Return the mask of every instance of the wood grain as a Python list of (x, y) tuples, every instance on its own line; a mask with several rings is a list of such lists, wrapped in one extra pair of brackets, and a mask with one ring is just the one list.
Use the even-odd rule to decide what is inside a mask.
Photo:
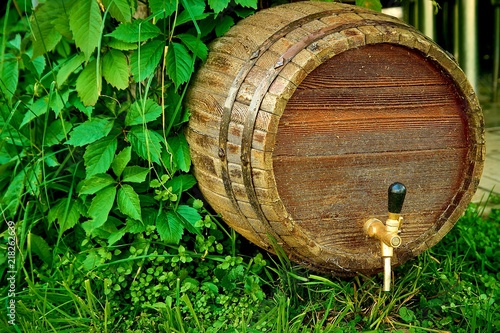
[(273, 251), (269, 237), (273, 237), (291, 259), (307, 267), (339, 275), (370, 274), (382, 270), (378, 243), (361, 232), (364, 221), (372, 217), (385, 219), (387, 207), (387, 187), (394, 181), (403, 182), (409, 189), (403, 212), (405, 220), (402, 230), (403, 245), (395, 251), (394, 264), (399, 265), (438, 242), (454, 225), (477, 188), (484, 160), (484, 142), (483, 119), (477, 97), (460, 68), (443, 50), (411, 27), (391, 17), (356, 7), (337, 3), (300, 2), (276, 7), (256, 14), (242, 21), (211, 45), (208, 60), (198, 72), (188, 92), (187, 105), (192, 115), (186, 135), (191, 148), (195, 176), (206, 199), (228, 224), (254, 243), (269, 251)]

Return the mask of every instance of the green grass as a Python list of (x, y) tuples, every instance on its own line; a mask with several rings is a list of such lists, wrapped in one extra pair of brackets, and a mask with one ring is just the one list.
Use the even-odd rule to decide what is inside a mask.
[[(191, 276), (184, 276), (184, 282), (177, 276), (165, 297), (157, 297), (157, 302), (149, 307), (132, 309), (130, 301), (116, 304), (115, 298), (119, 295), (107, 292), (99, 278), (105, 276), (97, 271), (85, 275), (78, 286), (71, 282), (77, 280), (78, 271), (72, 270), (72, 276), (68, 276), (70, 265), (52, 269), (34, 264), (26, 268), (18, 282), (23, 288), (16, 297), (17, 301), (16, 326), (9, 326), (4, 313), (1, 318), (0, 332), (125, 332), (127, 327), (131, 328), (128, 332), (382, 332), (495, 332), (500, 331), (500, 286), (498, 269), (500, 260), (498, 240), (500, 236), (500, 213), (494, 208), (487, 217), (482, 217), (482, 208), (471, 205), (456, 226), (439, 244), (395, 270), (393, 290), (388, 294), (381, 291), (382, 276), (359, 276), (349, 279), (340, 279), (309, 272), (289, 261), (283, 253), (264, 262), (260, 256), (252, 257), (236, 253), (237, 262), (221, 257), (204, 258), (203, 262), (212, 261), (212, 269), (228, 266), (225, 274), (241, 273), (240, 278), (248, 282), (218, 280), (216, 275), (192, 273), (194, 279), (202, 281), (198, 287), (184, 283)], [(262, 291), (265, 297), (252, 299), (252, 287)], [(151, 255), (152, 267), (164, 267)], [(210, 288), (216, 288), (220, 294), (208, 297)], [(189, 265), (194, 266), (203, 263), (195, 259)], [(135, 278), (141, 276), (141, 272), (134, 272)], [(258, 269), (251, 270), (258, 261)]]

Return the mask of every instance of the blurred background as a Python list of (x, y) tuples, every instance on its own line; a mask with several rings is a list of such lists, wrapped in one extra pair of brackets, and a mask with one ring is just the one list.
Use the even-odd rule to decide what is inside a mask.
[(500, 57), (500, 0), (382, 0), (383, 12), (400, 18), (414, 26), (428, 36), (455, 57), (479, 96), (485, 117), (486, 127), (500, 127), (500, 106), (499, 79)]

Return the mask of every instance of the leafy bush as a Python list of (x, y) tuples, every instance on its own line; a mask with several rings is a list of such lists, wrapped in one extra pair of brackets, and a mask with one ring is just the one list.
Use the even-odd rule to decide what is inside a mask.
[[(73, 0), (41, 1), (32, 12), (30, 1), (8, 1), (6, 14), (2, 17), (3, 39), (0, 63), (0, 115), (0, 207), (5, 221), (14, 221), (17, 238), (17, 272), (25, 272), (26, 284), (18, 273), (18, 317), (26, 329), (30, 329), (30, 317), (37, 312), (38, 306), (58, 308), (73, 297), (75, 308), (63, 314), (69, 318), (81, 308), (80, 299), (87, 300), (86, 312), (98, 319), (91, 324), (98, 328), (101, 319), (115, 327), (134, 327), (135, 318), (151, 312), (156, 314), (184, 297), (182, 313), (190, 311), (189, 303), (214, 309), (199, 318), (207, 320), (219, 313), (220, 327), (235, 321), (231, 311), (240, 305), (248, 307), (264, 297), (255, 274), (266, 262), (259, 257), (251, 260), (236, 256), (235, 234), (225, 231), (205, 208), (192, 189), (196, 182), (190, 172), (191, 162), (182, 127), (190, 115), (183, 105), (183, 98), (195, 67), (207, 57), (207, 42), (226, 31), (236, 19), (252, 13), (256, 6), (255, 1), (214, 1), (208, 5), (202, 0), (183, 0), (179, 2), (122, 0), (85, 1)], [(0, 256), (0, 279), (4, 280), (8, 271), (7, 248), (4, 242)], [(54, 292), (53, 304), (35, 295), (46, 287)], [(2, 239), (8, 240), (6, 224), (2, 224)]]
[[(277, 256), (269, 260), (221, 224), (202, 203), (194, 187), (195, 180), (189, 171), (191, 162), (182, 129), (190, 114), (182, 105), (186, 88), (197, 65), (207, 57), (207, 42), (227, 31), (234, 21), (251, 13), (256, 7), (255, 0), (223, 1), (183, 0), (177, 2), (122, 0), (42, 0), (33, 12), (28, 0), (9, 0), (1, 19), (2, 37), (0, 48), (0, 205), (4, 221), (0, 230), (0, 279), (5, 282), (10, 270), (12, 235), (15, 235), (16, 293), (16, 325), (11, 325), (6, 313), (10, 284), (1, 287), (0, 332), (148, 332), (355, 332), (359, 331), (430, 332), (492, 332), (500, 330), (499, 245), (500, 212), (496, 210), (484, 219), (480, 209), (472, 204), (459, 224), (437, 246), (397, 269), (393, 294), (381, 293), (380, 276), (339, 279), (317, 275), (292, 264), (276, 245)], [(356, 4), (379, 9), (380, 1), (360, 0)]]

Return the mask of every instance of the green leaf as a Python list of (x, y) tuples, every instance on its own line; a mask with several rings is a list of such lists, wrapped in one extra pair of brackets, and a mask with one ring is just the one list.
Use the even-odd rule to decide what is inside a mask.
[(193, 71), (193, 60), (191, 56), (188, 52), (186, 48), (181, 44), (173, 42), (169, 45), (166, 57), (167, 67), (167, 73), (168, 75), (174, 83), (177, 88), (183, 83), (188, 81)]
[[(96, 249), (91, 249), (87, 254), (86, 252), (85, 258), (82, 263), (81, 269), (82, 269), (87, 272), (93, 269), (98, 265), (104, 262), (104, 261), (100, 254), (98, 254)], [(91, 234), (91, 230), (87, 231), (86, 229), (87, 234)]]
[(110, 234), (108, 238), (108, 246), (111, 246), (123, 238), (124, 235), (128, 232), (126, 228), (122, 228)]
[(132, 4), (127, 0), (102, 0), (103, 5), (107, 8), (109, 8), (109, 12), (111, 16), (115, 19), (120, 22), (130, 22), (132, 18)]
[[(5, 218), (12, 218), (14, 217), (21, 202), (21, 198), (25, 187), (25, 183), (26, 173), (23, 168), (12, 180), (6, 190), (3, 196), (1, 201), (2, 211), (7, 213)], [(8, 214), (10, 211), (10, 215)]]
[(219, 13), (227, 7), (230, 1), (228, 0), (208, 0), (208, 2), (209, 6), (213, 9), (214, 13), (218, 14)]
[(122, 213), (136, 220), (142, 221), (140, 200), (138, 195), (130, 185), (126, 184), (122, 184), (118, 191), (118, 199), (117, 197), (118, 208)]
[(196, 223), (202, 219), (201, 215), (199, 214), (197, 210), (190, 206), (186, 205), (179, 205), (176, 210), (176, 212), (192, 226), (194, 227)]
[(48, 96), (39, 99), (32, 104), (28, 109), (20, 126), (21, 128), (33, 120), (46, 113), (49, 109), (48, 100)]
[(185, 172), (189, 172), (191, 165), (191, 160), (189, 147), (186, 139), (183, 133), (181, 133), (176, 136), (167, 138), (167, 143), (174, 162), (174, 164), (177, 168)]
[(49, 106), (54, 112), (57, 118), (59, 116), (60, 112), (64, 109), (69, 98), (69, 89), (65, 89), (61, 91), (57, 90), (57, 88), (52, 91), (52, 92), (49, 104)]
[(37, 235), (30, 232), (28, 235), (28, 250), (35, 254), (48, 265), (52, 265), (52, 257), (51, 250), (47, 242), (41, 237)]
[(164, 49), (164, 41), (154, 40), (147, 43), (134, 52), (131, 56), (131, 71), (134, 78), (136, 82), (140, 82), (153, 74), (161, 60), (163, 55)]
[(81, 212), (85, 210), (85, 208), (82, 203), (78, 201), (71, 198), (65, 198), (60, 200), (59, 200), (57, 204), (50, 209), (48, 215), (48, 219), (49, 223), (53, 223), (54, 221), (58, 221), (61, 233), (72, 228), (77, 224), (79, 220), (82, 215)]
[(411, 309), (407, 309), (409, 308), (402, 306), (399, 310), (399, 312), (398, 312), (402, 320), (403, 319), (406, 323), (410, 323), (412, 322), (416, 319), (415, 314)]
[(381, 1), (379, 0), (356, 0), (355, 4), (358, 6), (370, 9), (376, 11), (381, 12), (382, 6)]
[(177, 36), (190, 51), (197, 57), (204, 61), (206, 60), (208, 52), (208, 47), (198, 38), (197, 37), (190, 34), (179, 34)]
[(84, 162), (86, 169), (86, 178), (99, 173), (105, 173), (109, 169), (114, 158), (115, 153), (117, 148), (117, 141), (116, 136), (110, 135), (87, 146), (84, 155)]
[(243, 7), (246, 7), (256, 9), (258, 8), (256, 0), (235, 0), (235, 3)]
[(113, 170), (113, 171), (117, 177), (120, 177), (127, 164), (130, 162), (131, 158), (131, 149), (133, 149), (129, 146), (125, 148), (118, 154), (117, 154), (113, 161), (111, 166)]
[(5, 96), (7, 100), (11, 100), (17, 88), (18, 81), (19, 77), (19, 64), (17, 58), (13, 54), (7, 53), (0, 57), (0, 92)]
[(156, 210), (146, 209), (145, 210), (145, 219), (144, 223), (137, 221), (138, 220), (128, 218), (126, 222), (126, 226), (125, 228), (128, 232), (136, 234), (139, 233), (146, 231), (146, 227), (147, 225), (151, 225), (153, 223), (148, 223), (148, 219), (150, 220), (155, 218), (155, 216)]
[(156, 16), (158, 18), (162, 18), (167, 17), (174, 13), (176, 10), (176, 2), (174, 1), (156, 0), (149, 0), (148, 2), (152, 15)]
[(99, 71), (96, 67), (97, 63), (96, 60), (92, 60), (83, 70), (79, 75), (76, 82), (76, 89), (80, 98), (85, 106), (90, 106), (95, 105), (98, 99), (101, 92), (102, 82), (102, 78)]
[(65, 61), (59, 70), (57, 74), (56, 79), (57, 84), (59, 87), (63, 85), (67, 80), (69, 76), (73, 73), (79, 68), (80, 68), (83, 63), (85, 60), (85, 56), (83, 53), (79, 53)]
[(73, 124), (67, 121), (61, 119), (57, 119), (57, 120), (51, 123), (47, 129), (45, 136), (44, 146), (51, 147), (58, 144), (68, 136), (68, 132), (72, 129)]
[(160, 159), (161, 154), (164, 140), (162, 136), (156, 132), (152, 130), (146, 129), (141, 126), (134, 126), (128, 133), (128, 139), (133, 149), (137, 154), (137, 155), (145, 160), (155, 162), (153, 163), (161, 164)]
[(183, 192), (188, 190), (192, 188), (197, 182), (195, 178), (192, 174), (184, 174), (182, 175), (176, 176), (165, 183), (165, 187), (168, 188), (172, 187), (172, 192), (178, 195), (179, 195)]
[(101, 31), (102, 19), (98, 2), (97, 0), (85, 0), (81, 1), (78, 1), (71, 9), (69, 17), (70, 28), (73, 33), (73, 38), (77, 47), (85, 54), (86, 60), (90, 60), (89, 59), (96, 48), (101, 38)]
[(91, 106), (85, 106), (80, 99), (77, 94), (71, 94), (70, 98), (69, 99), (70, 104), (76, 108), (78, 110), (84, 114), (90, 119), (92, 116), (93, 107)]
[(79, 125), (72, 130), (70, 134), (70, 139), (65, 143), (74, 146), (83, 146), (94, 142), (108, 135), (113, 127), (114, 123), (113, 119), (105, 118), (94, 118)]
[(112, 37), (127, 43), (138, 43), (143, 42), (156, 37), (161, 34), (161, 30), (151, 22), (138, 19), (130, 23), (123, 23), (118, 26), (113, 32), (106, 35), (108, 37)]
[(129, 85), (129, 68), (126, 56), (121, 51), (110, 49), (104, 56), (102, 60), (102, 70), (103, 76), (107, 82), (116, 88), (121, 90), (126, 89)]
[(216, 36), (219, 37), (225, 34), (235, 23), (233, 19), (229, 16), (225, 16), (221, 19), (223, 20), (218, 21), (216, 26), (215, 28)]
[(21, 56), (23, 64), (31, 73), (36, 79), (40, 80), (42, 74), (45, 68), (46, 64), (45, 59), (43, 56), (39, 56), (35, 58), (32, 59), (28, 54), (22, 54)]
[(107, 47), (118, 50), (127, 51), (134, 50), (138, 48), (138, 47), (137, 43), (129, 43), (118, 40), (114, 38), (110, 38), (107, 42), (106, 45)]
[(206, 5), (204, 0), (180, 0), (185, 10), (181, 11), (177, 18), (176, 22), (176, 26), (178, 26), (188, 22), (194, 22), (202, 20), (212, 15), (209, 11), (205, 12)]
[(156, 228), (161, 240), (167, 243), (172, 244), (179, 244), (180, 241), (184, 232), (183, 226), (177, 218), (172, 212), (161, 212), (157, 218), (156, 223)]
[(123, 182), (127, 182), (140, 183), (144, 182), (146, 178), (149, 173), (149, 169), (147, 168), (136, 166), (129, 166), (131, 167), (127, 167), (123, 170), (122, 181)]
[(147, 123), (156, 120), (162, 114), (162, 110), (161, 106), (157, 104), (154, 100), (148, 99), (143, 107), (141, 100), (134, 102), (130, 107), (125, 119), (125, 126), (139, 125)]
[(52, 22), (59, 16), (65, 17), (64, 7), (57, 3), (57, 1), (48, 1), (39, 5), (31, 17), (30, 21), (32, 28), (33, 51), (32, 58), (35, 58), (45, 53), (53, 50), (58, 44), (62, 37), (61, 33), (58, 31), (56, 25)]
[[(97, 192), (96, 196), (92, 200), (91, 205), (88, 211), (89, 216), (92, 217), (92, 221), (85, 222), (86, 226), (86, 231), (91, 231), (103, 225), (106, 221), (115, 201), (116, 193), (116, 186), (109, 186)], [(86, 233), (90, 234), (89, 232)]]
[(57, 31), (64, 37), (68, 40), (74, 40), (73, 35), (71, 30), (70, 23), (69, 13), (73, 10), (73, 5), (78, 1), (68, 0), (56, 0), (52, 1), (45, 1), (45, 3), (52, 2), (59, 7), (52, 15), (53, 15), (52, 23)]
[(79, 191), (79, 195), (86, 194), (94, 194), (102, 189), (117, 183), (109, 174), (103, 173), (99, 173), (101, 174), (96, 174), (82, 181), (82, 186)]

